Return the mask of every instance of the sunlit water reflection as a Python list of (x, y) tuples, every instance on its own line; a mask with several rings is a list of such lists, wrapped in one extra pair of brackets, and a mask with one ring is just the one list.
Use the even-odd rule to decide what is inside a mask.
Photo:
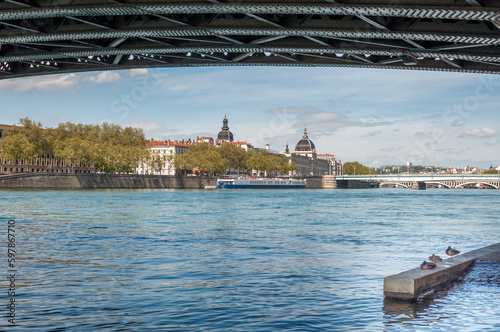
[[(484, 285), (484, 278), (466, 279), (441, 297), (427, 303), (392, 305), (383, 299), (383, 277), (413, 268), (432, 253), (441, 254), (449, 244), (465, 252), (499, 242), (500, 190), (434, 190), (376, 189), (370, 190), (287, 190), (227, 191), (179, 190), (84, 190), (53, 191), (3, 190), (0, 204), (4, 237), (8, 218), (16, 219), (18, 242), (18, 303), (16, 310), (18, 330), (142, 330), (146, 329), (256, 331), (285, 330), (309, 331), (386, 330), (443, 330), (452, 331), (499, 330), (498, 322), (500, 302), (497, 279)], [(498, 275), (498, 265), (486, 264), (493, 275)], [(4, 303), (8, 300), (5, 283), (0, 298)], [(0, 322), (0, 329), (12, 328), (5, 319)]]

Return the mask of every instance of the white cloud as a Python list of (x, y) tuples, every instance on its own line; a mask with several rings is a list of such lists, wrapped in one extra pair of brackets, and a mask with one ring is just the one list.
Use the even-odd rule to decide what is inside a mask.
[(121, 80), (121, 76), (119, 73), (111, 71), (104, 71), (106, 72), (102, 72), (95, 76), (91, 76), (84, 79), (87, 81), (89, 81), (93, 83), (99, 84), (109, 82), (116, 82)]
[(141, 128), (145, 130), (152, 131), (157, 130), (161, 127), (156, 122), (143, 120), (138, 120), (140, 121), (133, 121), (126, 124), (126, 126), (137, 128)]
[[(375, 69), (371, 70), (330, 68), (264, 68), (256, 67), (251, 69), (245, 68), (239, 68), (221, 69), (216, 71), (200, 70), (184, 70), (182, 75), (174, 75), (164, 80), (164, 87), (167, 92), (179, 94), (190, 100), (206, 103), (207, 97), (215, 101), (226, 99), (228, 95), (242, 101), (251, 100), (255, 105), (255, 101), (272, 100), (288, 100), (293, 101), (307, 99), (324, 100), (336, 107), (354, 102), (361, 102), (370, 106), (387, 104), (391, 107), (386, 109), (398, 110), (396, 104), (400, 104), (407, 108), (412, 108), (416, 104), (411, 102), (418, 96), (425, 96), (429, 99), (443, 91), (443, 86), (452, 89), (465, 84), (460, 78), (467, 74), (460, 76), (450, 73), (442, 73), (386, 71), (381, 74), (381, 70)], [(391, 86), (391, 94), (386, 93), (387, 86)], [(347, 81), (351, 84), (337, 84)], [(216, 91), (225, 91), (222, 95)], [(163, 90), (157, 93), (165, 93)], [(304, 89), (306, 83), (308, 88)]]
[(487, 138), (492, 137), (497, 135), (497, 131), (493, 129), (489, 128), (477, 128), (470, 130), (463, 133), (458, 136), (461, 138), (466, 138), (470, 137), (479, 138)]
[[(365, 117), (356, 117), (345, 114), (348, 112), (341, 112), (334, 110), (324, 110), (311, 106), (292, 106), (288, 107), (277, 108), (265, 111), (266, 113), (273, 114), (278, 122), (270, 124), (269, 127), (284, 126), (285, 124), (289, 127), (293, 127), (296, 132), (301, 132), (306, 124), (309, 132), (314, 132), (316, 136), (325, 135), (329, 135), (341, 129), (352, 127), (372, 127), (387, 126), (393, 124), (393, 121), (381, 118), (374, 118), (373, 116)], [(378, 133), (374, 132), (370, 134), (373, 135)]]
[(495, 139), (493, 139), (487, 142), (486, 145), (496, 145), (500, 142), (499, 141), (496, 137)]
[(130, 77), (134, 77), (149, 76), (150, 75), (148, 69), (144, 68), (140, 68), (136, 69), (132, 69), (129, 71), (129, 75)]
[(34, 90), (43, 91), (68, 90), (76, 88), (78, 84), (78, 79), (75, 74), (70, 74), (68, 75), (56, 75), (33, 77), (28, 78), (10, 79), (0, 81), (0, 90), (6, 90), (16, 92), (26, 92)]
[(456, 127), (464, 125), (466, 122), (466, 121), (462, 119), (458, 119), (454, 121), (453, 121), (451, 125), (451, 126)]
[(378, 131), (373, 131), (369, 133), (368, 134), (363, 136), (364, 137), (371, 137), (380, 135), (383, 132), (380, 130), (376, 130)]

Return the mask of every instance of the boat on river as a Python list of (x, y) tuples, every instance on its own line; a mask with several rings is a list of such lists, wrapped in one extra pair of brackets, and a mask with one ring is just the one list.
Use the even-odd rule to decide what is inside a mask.
[(306, 180), (296, 179), (270, 178), (219, 178), (217, 181), (217, 189), (306, 189)]

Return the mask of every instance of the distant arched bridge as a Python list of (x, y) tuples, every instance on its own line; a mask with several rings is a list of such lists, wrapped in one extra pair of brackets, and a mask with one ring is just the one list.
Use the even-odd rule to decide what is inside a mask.
[(416, 0), (394, 1), (358, 0), (275, 0), (258, 2), (249, 0), (179, 0), (175, 1), (113, 0), (102, 1), (90, 0), (8, 0), (0, 2), (0, 79), (73, 72), (162, 67), (217, 66), (315, 66), (408, 69), (500, 74), (500, 2), (485, 0)]
[(500, 189), (500, 175), (418, 175), (371, 175), (349, 176), (337, 176), (337, 180), (355, 180), (375, 182), (379, 183), (380, 186), (397, 186), (407, 188), (412, 188), (415, 182), (423, 182), (427, 185), (431, 185), (443, 188), (462, 188), (469, 185), (482, 185), (487, 188), (496, 189)]

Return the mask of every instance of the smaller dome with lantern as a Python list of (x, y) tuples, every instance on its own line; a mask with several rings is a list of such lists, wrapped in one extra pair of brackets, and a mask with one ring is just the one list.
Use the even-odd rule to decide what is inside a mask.
[(297, 143), (295, 147), (294, 152), (316, 152), (316, 149), (314, 144), (308, 137), (307, 133), (307, 129), (308, 128), (304, 127), (304, 134), (301, 140)]

